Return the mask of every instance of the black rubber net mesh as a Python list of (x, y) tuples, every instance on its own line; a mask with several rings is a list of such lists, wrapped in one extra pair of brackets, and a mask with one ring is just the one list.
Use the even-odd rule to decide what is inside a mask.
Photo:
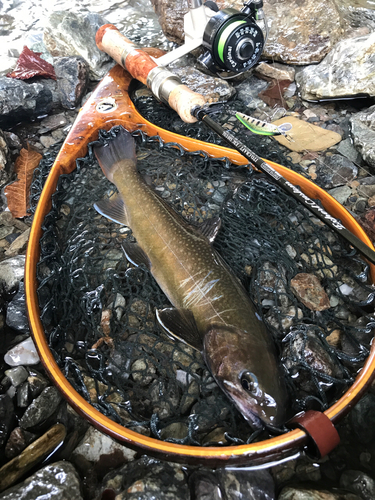
[[(73, 387), (100, 412), (128, 428), (153, 437), (174, 442), (200, 446), (238, 444), (264, 439), (268, 433), (253, 434), (250, 427), (216, 384), (204, 363), (201, 354), (182, 343), (170, 340), (158, 325), (155, 316), (155, 309), (171, 306), (147, 268), (133, 266), (124, 256), (120, 243), (131, 234), (130, 229), (107, 220), (95, 211), (93, 203), (113, 193), (114, 186), (106, 179), (97, 163), (90, 144), (88, 156), (77, 161), (77, 168), (70, 174), (61, 176), (52, 199), (52, 209), (44, 220), (40, 262), (37, 269), (39, 302), (42, 320), (49, 345), (59, 366)], [(164, 144), (158, 137), (147, 137), (140, 131), (133, 133), (137, 146), (138, 168), (145, 181), (178, 212), (193, 223), (218, 215), (223, 221), (214, 245), (246, 287), (261, 316), (274, 337), (293, 403), (293, 412), (311, 408), (324, 410), (332, 404), (352, 383), (368, 354), (374, 323), (371, 315), (374, 290), (368, 279), (368, 267), (347, 244), (288, 195), (261, 174), (233, 165), (226, 159), (211, 159), (204, 153), (187, 153), (175, 143)], [(314, 274), (336, 305), (320, 312), (314, 311), (302, 304), (293, 293), (290, 282), (298, 273)], [(36, 206), (44, 181), (53, 162), (57, 149), (42, 161), (35, 175), (32, 187), (32, 208)], [(110, 139), (116, 128), (109, 132), (100, 132), (99, 143)]]

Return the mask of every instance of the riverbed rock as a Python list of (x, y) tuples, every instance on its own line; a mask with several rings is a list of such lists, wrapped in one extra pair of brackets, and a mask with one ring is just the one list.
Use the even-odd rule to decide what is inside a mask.
[(321, 284), (319, 280), (315, 275), (307, 273), (298, 273), (291, 281), (291, 289), (298, 299), (309, 309), (315, 311), (322, 311), (330, 308), (330, 302), (327, 294)]
[[(265, 2), (264, 8), (270, 29), (268, 40), (264, 52), (265, 58), (289, 64), (308, 64), (322, 60), (340, 38), (342, 33), (340, 15), (333, 0), (323, 1), (305, 0), (302, 5), (299, 0), (287, 0), (280, 2), (269, 1)], [(155, 11), (158, 16), (162, 29), (167, 38), (180, 44), (184, 42), (183, 27), (183, 16), (188, 11), (187, 0), (151, 0)], [(243, 2), (236, 0), (231, 2), (221, 0), (216, 2), (220, 9), (230, 7), (239, 10), (243, 9)]]
[(61, 105), (67, 109), (73, 109), (80, 104), (82, 98), (87, 88), (89, 77), (89, 67), (87, 62), (82, 57), (77, 56), (73, 57), (61, 57), (56, 59), (54, 63), (54, 67), (57, 79), (58, 89), (60, 96)]
[(375, 481), (368, 475), (361, 471), (357, 470), (346, 470), (342, 475), (340, 479), (340, 486), (346, 489), (359, 496), (363, 500), (373, 500), (375, 497)]
[(375, 95), (375, 75), (373, 69), (375, 57), (375, 32), (367, 35), (340, 41), (326, 57), (318, 65), (312, 66), (308, 66), (296, 74), (296, 81), (299, 86), (302, 98), (308, 100), (314, 100), (326, 98), (339, 97), (355, 96), (359, 94)]
[(18, 287), (20, 282), (24, 278), (25, 255), (21, 255), (4, 260), (0, 264), (0, 295), (7, 295), (16, 291)]
[(198, 70), (192, 67), (183, 67), (179, 68), (174, 68), (173, 72), (179, 76), (182, 82), (190, 88), (193, 92), (198, 92), (206, 98), (209, 103), (220, 101), (228, 101), (235, 93), (235, 89), (226, 81), (217, 77), (213, 77), (205, 74)]
[(12, 401), (10, 397), (6, 394), (0, 396), (0, 447), (2, 447), (6, 440), (11, 430), (11, 425), (14, 419), (14, 406)]
[(361, 497), (354, 494), (343, 491), (339, 491), (319, 490), (301, 487), (296, 487), (286, 486), (281, 492), (277, 500), (361, 500)]
[(40, 360), (34, 343), (31, 337), (29, 337), (18, 344), (11, 349), (6, 353), (4, 357), (4, 361), (11, 366), (28, 365), (33, 365), (38, 364)]
[(317, 177), (315, 181), (318, 185), (326, 189), (348, 184), (356, 178), (358, 174), (358, 168), (354, 163), (344, 156), (338, 154), (334, 154), (326, 157), (321, 161), (318, 161), (316, 171)]
[(72, 464), (66, 461), (61, 461), (46, 466), (22, 482), (12, 487), (0, 494), (0, 500), (33, 500), (43, 498), (57, 500), (82, 500), (80, 479), (76, 470)]
[(21, 80), (5, 77), (0, 78), (0, 79), (0, 126), (8, 127), (13, 123), (30, 119), (34, 119), (47, 114), (52, 110), (56, 103), (54, 94), (58, 84), (54, 81), (40, 80), (33, 83)]
[(24, 283), (20, 282), (18, 291), (9, 304), (7, 309), (6, 324), (10, 327), (23, 333), (30, 333), (29, 324), (27, 315), (26, 310), (26, 300), (24, 287)]
[[(375, 168), (375, 105), (364, 111), (355, 114), (350, 118), (350, 122), (352, 129), (352, 135), (355, 146), (360, 153), (364, 161), (371, 167)], [(375, 92), (375, 85), (374, 90)]]
[(61, 400), (61, 395), (55, 387), (47, 387), (31, 404), (27, 409), (19, 422), (20, 427), (27, 430), (32, 429), (44, 423), (56, 410)]
[(342, 36), (341, 19), (334, 0), (321, 0), (317, 1), (311, 0), (306, 0), (302, 3), (297, 0), (274, 1), (270, 0), (265, 2), (264, 10), (268, 19), (269, 33), (268, 40), (262, 57), (287, 64), (302, 65), (319, 62), (325, 57)]
[(85, 15), (62, 11), (54, 11), (46, 21), (44, 33), (44, 43), (51, 54), (55, 57), (60, 57), (79, 56), (83, 57), (88, 64), (90, 69), (90, 78), (94, 80), (100, 80), (114, 64), (114, 61), (106, 54), (98, 49), (95, 42), (95, 36), (98, 29), (107, 22), (103, 17), (96, 13), (89, 12)]
[(2, 130), (0, 130), (0, 188), (10, 181), (12, 176), (13, 169), (13, 165), (11, 161), (10, 154), (10, 149), (9, 149), (6, 136)]

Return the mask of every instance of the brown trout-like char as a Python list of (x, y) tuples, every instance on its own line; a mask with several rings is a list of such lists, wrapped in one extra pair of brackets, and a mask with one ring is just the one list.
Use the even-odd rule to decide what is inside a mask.
[(258, 317), (253, 304), (241, 284), (211, 245), (221, 222), (218, 218), (206, 220), (199, 229), (192, 226), (146, 185), (137, 171), (134, 139), (122, 126), (116, 137), (104, 146), (95, 146), (94, 150), (103, 171), (107, 178), (116, 185), (119, 195), (97, 203), (96, 208), (100, 213), (113, 220), (130, 227), (138, 243), (126, 241), (123, 246), (127, 258), (135, 265), (142, 263), (146, 265), (174, 307), (157, 311), (158, 320), (169, 335), (185, 342), (202, 352), (207, 365), (218, 384), (254, 428), (259, 428), (264, 425), (279, 426), (285, 419), (286, 393), (284, 381), (277, 363), (273, 341), (263, 323)]

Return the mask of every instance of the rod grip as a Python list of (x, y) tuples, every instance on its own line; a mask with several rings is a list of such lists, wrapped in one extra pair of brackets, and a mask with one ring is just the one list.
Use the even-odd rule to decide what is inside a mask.
[[(150, 88), (156, 96), (163, 95), (163, 99), (167, 102), (171, 108), (175, 110), (183, 121), (189, 123), (197, 122), (197, 119), (191, 115), (191, 110), (197, 106), (203, 106), (206, 102), (205, 98), (200, 94), (194, 92), (181, 83), (176, 82), (177, 78), (174, 77), (175, 83), (172, 88), (165, 84), (165, 81), (161, 81), (159, 87), (155, 90), (147, 79), (150, 71), (159, 66), (146, 52), (139, 48), (126, 37), (112, 24), (106, 24), (98, 29), (95, 40), (99, 49), (109, 55), (136, 79), (145, 84)], [(173, 74), (165, 70), (166, 80), (168, 76), (173, 76)], [(162, 88), (163, 84), (168, 91), (168, 96)]]

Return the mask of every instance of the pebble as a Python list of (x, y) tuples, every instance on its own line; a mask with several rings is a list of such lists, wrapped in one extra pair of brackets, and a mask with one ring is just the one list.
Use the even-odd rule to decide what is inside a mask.
[(18, 291), (9, 304), (7, 309), (6, 324), (15, 330), (25, 333), (30, 334), (29, 324), (27, 315), (26, 310), (26, 300), (24, 288), (24, 283), (20, 282)]
[(280, 494), (277, 500), (362, 500), (359, 496), (344, 492), (338, 492), (326, 490), (318, 490), (301, 487), (294, 487), (288, 486), (283, 489)]
[(352, 193), (352, 189), (348, 186), (345, 185), (343, 186), (338, 187), (328, 190), (328, 193), (339, 202), (339, 203), (344, 204)]
[(0, 292), (7, 295), (15, 291), (18, 287), (20, 282), (24, 277), (25, 255), (18, 255), (18, 256), (4, 260), (0, 262)]
[(62, 399), (61, 395), (55, 387), (47, 387), (31, 404), (26, 410), (19, 422), (20, 427), (27, 430), (35, 428), (45, 422), (56, 410)]
[(313, 311), (322, 311), (331, 307), (329, 299), (319, 280), (315, 275), (306, 273), (300, 273), (290, 280), (291, 288), (298, 299), (308, 308)]
[(38, 364), (40, 360), (33, 341), (31, 336), (11, 349), (4, 355), (4, 360), (9, 366), (29, 365), (33, 365)]
[(373, 500), (375, 497), (375, 481), (369, 476), (362, 471), (354, 470), (346, 470), (340, 478), (340, 486), (346, 489), (359, 496), (363, 500)]
[(37, 435), (24, 430), (17, 426), (11, 433), (6, 444), (5, 450), (5, 454), (8, 459), (12, 459), (18, 455), (32, 442), (38, 437)]
[(14, 411), (14, 406), (11, 398), (8, 394), (0, 395), (0, 423), (1, 421), (0, 430), (0, 447), (2, 447), (5, 443), (11, 430), (11, 426), (15, 418)]
[(5, 371), (5, 375), (10, 379), (13, 386), (17, 387), (21, 384), (28, 378), (29, 374), (27, 370), (22, 366), (18, 366), (16, 367)]

